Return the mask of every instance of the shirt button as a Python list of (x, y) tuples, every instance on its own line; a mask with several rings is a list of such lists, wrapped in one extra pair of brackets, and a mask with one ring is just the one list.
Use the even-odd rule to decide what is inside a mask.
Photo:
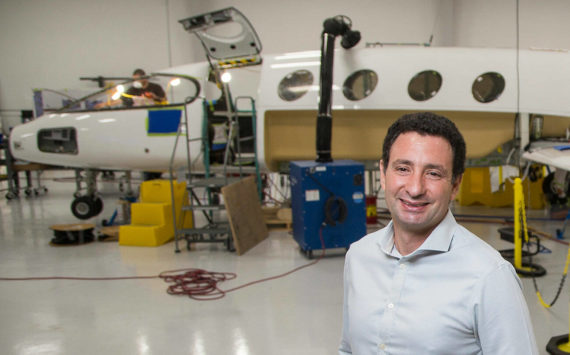
[(404, 268), (405, 270), (407, 266), (404, 264), (400, 264), (400, 269), (404, 270)]
[(379, 347), (381, 350), (385, 350), (386, 349), (386, 345), (384, 344), (380, 344)]
[(394, 308), (394, 304), (393, 303), (389, 303), (388, 306), (389, 309), (393, 309)]

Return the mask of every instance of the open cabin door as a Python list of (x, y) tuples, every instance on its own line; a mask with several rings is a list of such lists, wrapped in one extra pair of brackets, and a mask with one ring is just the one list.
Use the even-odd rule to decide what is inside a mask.
[(223, 9), (187, 18), (179, 21), (189, 33), (193, 33), (198, 37), (203, 45), (208, 57), (222, 62), (234, 60), (244, 65), (253, 64), (259, 64), (260, 60), (259, 56), (262, 46), (258, 36), (251, 24), (243, 14), (233, 7)]

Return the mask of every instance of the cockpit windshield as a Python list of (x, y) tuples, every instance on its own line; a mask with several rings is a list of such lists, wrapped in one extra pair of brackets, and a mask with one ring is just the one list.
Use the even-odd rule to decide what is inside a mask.
[(162, 74), (160, 73), (142, 77), (136, 80), (131, 80), (109, 86), (102, 90), (74, 101), (70, 102), (59, 111), (62, 112), (70, 112), (126, 109), (144, 107), (187, 104), (194, 101), (200, 93), (200, 83), (194, 78), (189, 76), (172, 74)]

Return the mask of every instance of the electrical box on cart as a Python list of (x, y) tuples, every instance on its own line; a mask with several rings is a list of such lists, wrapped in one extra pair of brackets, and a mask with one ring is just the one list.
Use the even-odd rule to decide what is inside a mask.
[(321, 234), (323, 239), (325, 249), (334, 248), (347, 248), (366, 234), (366, 210), (364, 184), (364, 165), (351, 160), (340, 160), (324, 163), (309, 161), (294, 161), (290, 163), (290, 174), (293, 220), (293, 235), (303, 252), (310, 257), (313, 250), (322, 249)]

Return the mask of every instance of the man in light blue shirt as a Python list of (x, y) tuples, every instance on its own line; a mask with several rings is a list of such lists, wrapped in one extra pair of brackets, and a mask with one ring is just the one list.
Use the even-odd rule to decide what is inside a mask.
[(368, 235), (352, 245), (346, 257), (344, 275), (344, 289), (343, 330), (338, 354), (463, 354), (486, 354), (515, 355), (538, 354), (536, 343), (526, 303), (521, 291), (521, 284), (511, 264), (505, 261), (497, 251), (456, 222), (449, 209), (450, 202), (455, 198), (464, 172), (465, 156), (465, 142), (454, 124), (446, 118), (430, 113), (417, 113), (403, 116), (390, 127), (384, 142), (381, 164), (381, 183), (392, 220), (385, 228)]

